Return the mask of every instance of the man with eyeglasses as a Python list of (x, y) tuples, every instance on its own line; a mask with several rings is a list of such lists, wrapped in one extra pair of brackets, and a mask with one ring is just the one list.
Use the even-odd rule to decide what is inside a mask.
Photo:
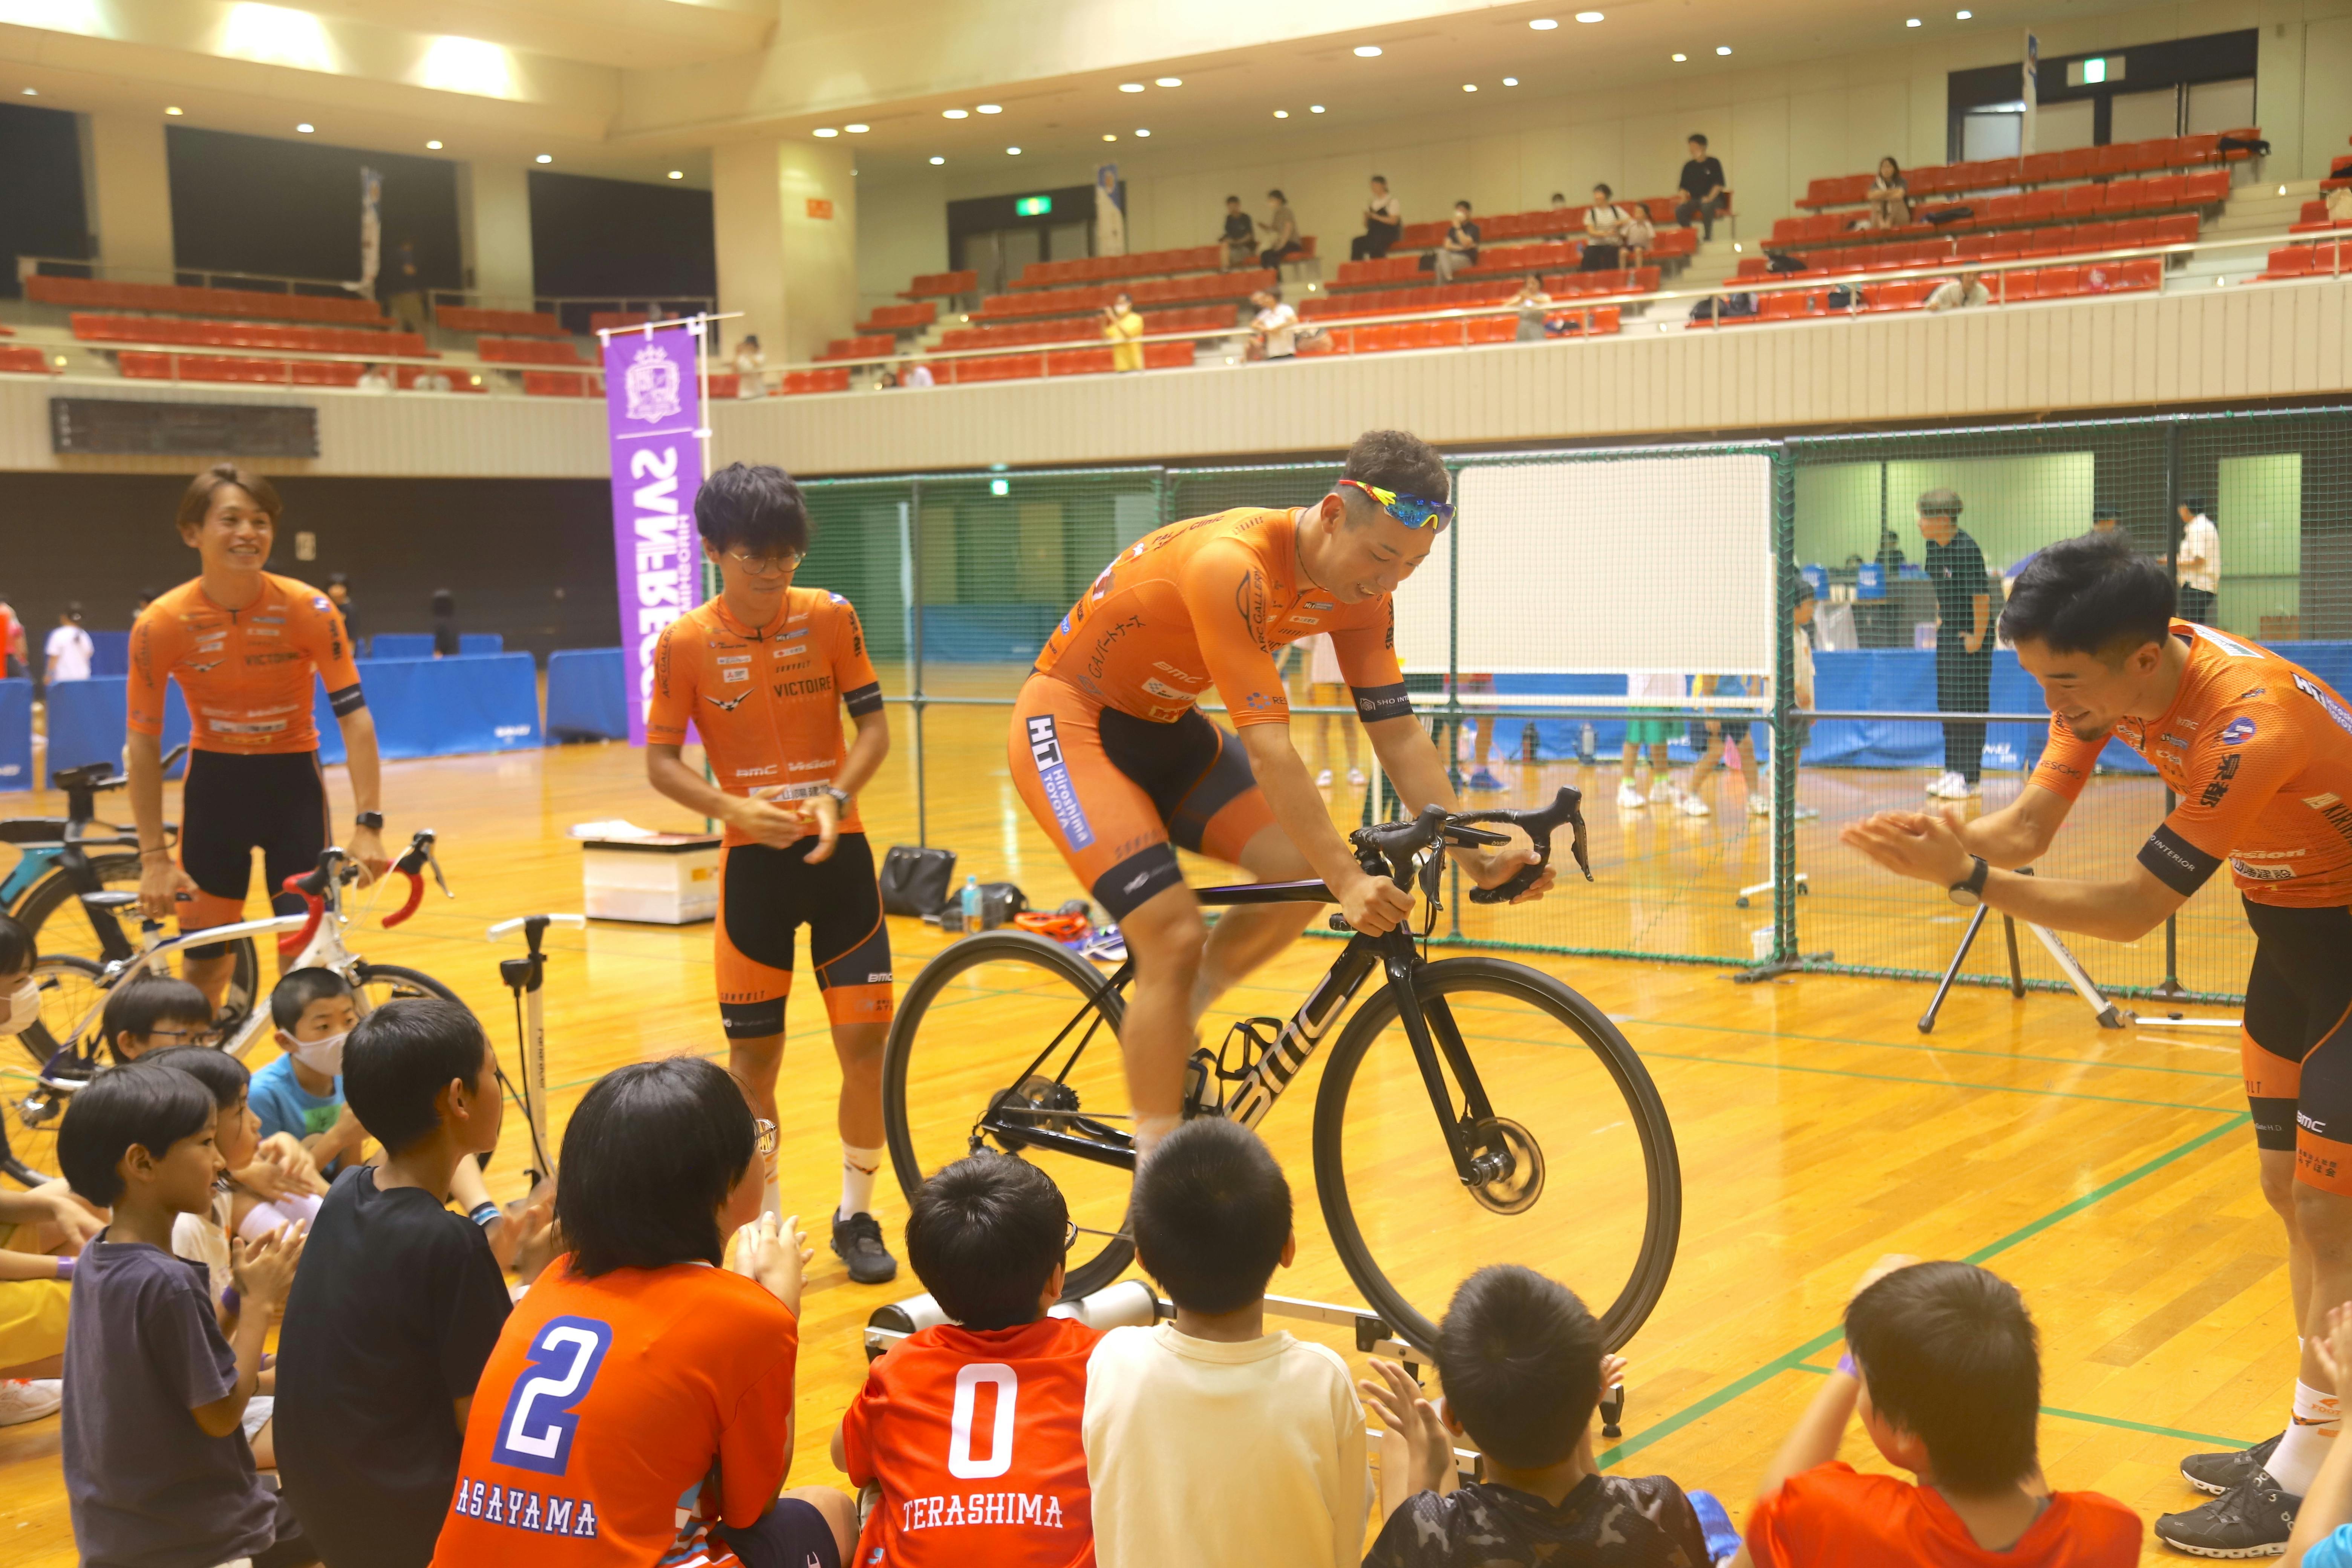
[[(1460, 810), (1440, 753), (1413, 715), (1394, 648), (1392, 593), (1425, 559), (1453, 516), (1446, 467), (1428, 444), (1403, 431), (1368, 431), (1351, 447), (1339, 484), (1315, 505), (1295, 509), (1241, 508), (1163, 527), (1120, 553), (1083, 594), (1043, 649), (1020, 693), (1008, 743), (1014, 786), (1074, 872), (1122, 932), (1136, 966), (1121, 1036), (1140, 1159), (1180, 1121), (1185, 1064), (1200, 1017), (1219, 994), (1292, 942), (1317, 905), (1294, 903), (1229, 908), (1210, 934), (1179, 868), (1176, 846), (1240, 865), (1255, 879), (1322, 879), (1355, 930), (1382, 934), (1410, 915), (1412, 894), (1361, 869), (1291, 740), (1288, 704), (1274, 656), (1285, 645), (1328, 633), (1372, 746), (1409, 815), (1432, 803)], [(1453, 850), (1463, 871), (1483, 887), (1499, 886), (1535, 856), (1523, 841), (1491, 850)], [(1195, 701), (1213, 684), (1233, 720), (1231, 732), (1202, 716)], [(1516, 901), (1540, 897), (1552, 882), (1549, 870)]]
[[(856, 610), (842, 595), (793, 585), (808, 544), (810, 521), (798, 486), (778, 468), (733, 464), (709, 479), (695, 501), (697, 527), (722, 591), (667, 626), (658, 641), (646, 727), (648, 783), (668, 798), (724, 825), (716, 950), (718, 1000), (732, 1071), (762, 1120), (773, 1122), (797, 925), (809, 925), (810, 964), (825, 1004), (842, 1075), (837, 1120), (843, 1147), (844, 1193), (832, 1226), (832, 1245), (856, 1283), (885, 1283), (898, 1272), (872, 1211), (874, 1183), (885, 1155), (880, 1091), (883, 1048), (894, 1004), (890, 953), (872, 854), (854, 797), (886, 759), (890, 743), (881, 692)], [(715, 782), (708, 782), (680, 756), (690, 725), (698, 733)], [(845, 708), (856, 733), (844, 748), (842, 713)], [(767, 1205), (778, 1207), (772, 1157)]]

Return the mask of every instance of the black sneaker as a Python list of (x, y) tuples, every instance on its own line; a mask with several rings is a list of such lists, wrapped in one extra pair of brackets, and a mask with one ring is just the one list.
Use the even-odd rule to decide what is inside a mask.
[(2179, 1467), (2182, 1477), (2192, 1488), (2210, 1495), (2221, 1496), (2263, 1468), (2284, 1436), (2282, 1433), (2243, 1450), (2197, 1454), (2184, 1458)]
[(850, 1279), (859, 1284), (879, 1284), (895, 1279), (898, 1266), (885, 1245), (880, 1226), (872, 1215), (863, 1212), (843, 1218), (837, 1212), (832, 1223), (832, 1249), (846, 1265)]
[(2267, 1472), (2258, 1468), (2247, 1479), (2223, 1495), (2192, 1510), (2161, 1516), (2154, 1528), (2157, 1538), (2178, 1552), (2208, 1558), (2243, 1559), (2284, 1555), (2302, 1499), (2285, 1492)]

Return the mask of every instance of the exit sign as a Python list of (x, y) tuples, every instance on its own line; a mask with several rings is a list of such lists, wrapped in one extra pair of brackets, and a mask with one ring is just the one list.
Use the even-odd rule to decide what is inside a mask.
[(2118, 56), (2091, 57), (2068, 63), (2066, 70), (2068, 87), (2075, 87), (2103, 85), (2119, 82), (2126, 79), (2126, 57)]
[(1049, 194), (1016, 198), (1014, 205), (1016, 215), (1029, 216), (1049, 215), (1053, 209), (1053, 198)]
[(805, 206), (806, 217), (814, 220), (832, 220), (835, 216), (834, 204), (829, 198), (806, 198)]

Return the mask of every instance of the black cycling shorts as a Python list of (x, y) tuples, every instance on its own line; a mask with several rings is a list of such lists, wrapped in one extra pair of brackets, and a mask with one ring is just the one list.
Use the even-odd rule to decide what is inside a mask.
[(2305, 1184), (2352, 1197), (2352, 908), (2288, 908), (2242, 900), (2258, 942), (2247, 985), (2241, 1045), (2245, 1083), (2259, 1148), (2296, 1152), (2296, 1177)]
[[(200, 891), (180, 896), (179, 923), (184, 933), (241, 921), (251, 879), (251, 858), (257, 848), (264, 852), (265, 889), (277, 913), (296, 913), (304, 908), (301, 898), (280, 891), (285, 878), (312, 871), (331, 840), (326, 791), (316, 752), (248, 754), (197, 750), (190, 752), (184, 788), (180, 845), (181, 866)], [(190, 958), (212, 957), (223, 950), (218, 947), (189, 949)]]
[(890, 949), (869, 841), (863, 832), (844, 832), (828, 859), (812, 865), (805, 858), (819, 841), (813, 836), (783, 848), (754, 844), (730, 846), (721, 850), (719, 906), (715, 936), (717, 980), (723, 1029), (730, 1039), (758, 1039), (781, 1035), (795, 961), (795, 930), (803, 923), (809, 927), (812, 964), (832, 1023), (886, 1023), (892, 1017), (894, 994)]

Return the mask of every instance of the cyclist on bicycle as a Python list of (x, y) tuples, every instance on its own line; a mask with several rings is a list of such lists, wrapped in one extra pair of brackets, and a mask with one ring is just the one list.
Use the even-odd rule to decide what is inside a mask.
[[(141, 909), (152, 920), (176, 914), (184, 934), (242, 920), (254, 848), (264, 851), (266, 887), (278, 913), (299, 913), (304, 900), (280, 890), (285, 879), (314, 868), (332, 833), (313, 716), (313, 678), (322, 680), (341, 731), (358, 816), (346, 844), (365, 885), (385, 871), (376, 735), (341, 619), (327, 598), (307, 584), (266, 571), (282, 504), (268, 479), (224, 462), (195, 477), (180, 502), (175, 521), (183, 541), (200, 554), (201, 574), (154, 600), (139, 615), (131, 637), (126, 772), (142, 858)], [(181, 686), (192, 725), (177, 868), (163, 839), (162, 748), (168, 680)], [(184, 973), (219, 1008), (235, 963), (225, 943), (188, 949)]]
[[(1935, 812), (1885, 811), (1843, 829), (1842, 838), (1892, 871), (1944, 887), (1964, 907), (1979, 903), (2042, 925), (2129, 942), (2157, 929), (2227, 864), (2257, 941), (2244, 1005), (2242, 1055), (2264, 1195), (2287, 1226), (2295, 1324), (2315, 1343), (2327, 1310), (2352, 1296), (2352, 706), (2305, 669), (2247, 640), (2174, 617), (2176, 587), (2160, 562), (2138, 555), (2122, 532), (2096, 532), (2046, 547), (2017, 579), (2000, 627), (2053, 714), (2048, 747), (2016, 802), (1969, 823)], [(2246, 1452), (2192, 1456), (2182, 1468), (2193, 1486), (2223, 1495), (2201, 1508), (2159, 1519), (2158, 1537), (2199, 1555), (2248, 1557), (2284, 1549), (2299, 1500), (2336, 1433), (2339, 1398), (2316, 1354), (2305, 1348), (2287, 1432)], [(2118, 878), (2101, 881), (2015, 874), (2047, 850), (2111, 735), (2147, 758), (2179, 801)]]
[[(709, 478), (693, 503), (706, 557), (720, 571), (722, 592), (665, 627), (657, 645), (646, 726), (648, 782), (664, 795), (725, 825), (716, 935), (718, 997), (731, 1069), (760, 1117), (773, 1122), (797, 925), (809, 924), (811, 968), (824, 1002), (843, 1076), (838, 1110), (845, 1190), (832, 1226), (832, 1245), (856, 1283), (884, 1283), (897, 1272), (871, 1209), (875, 1177), (885, 1155), (880, 1069), (894, 1000), (889, 947), (872, 853), (853, 797), (886, 759), (890, 742), (881, 691), (854, 606), (839, 594), (792, 585), (809, 542), (809, 516), (798, 488), (780, 468), (736, 464)], [(717, 787), (680, 760), (689, 723), (698, 731)], [(844, 749), (842, 716), (845, 708), (856, 737)], [(768, 1207), (776, 1207), (772, 1163)]]
[[(1123, 934), (1136, 967), (1121, 1037), (1140, 1158), (1179, 1122), (1185, 1063), (1200, 1017), (1218, 995), (1297, 938), (1312, 904), (1231, 908), (1208, 936), (1172, 845), (1238, 864), (1258, 879), (1321, 879), (1355, 930), (1383, 934), (1410, 915), (1412, 894), (1361, 869), (1293, 743), (1276, 650), (1308, 636), (1328, 632), (1372, 747), (1409, 813), (1433, 803), (1459, 811), (1444, 760), (1413, 714), (1394, 650), (1391, 593), (1423, 562), (1452, 516), (1447, 469), (1435, 451), (1408, 432), (1369, 431), (1352, 446), (1339, 485), (1313, 507), (1234, 510), (1170, 525), (1120, 553), (1081, 596), (1043, 649), (1020, 693), (1008, 742), (1013, 781), (1033, 816)], [(1499, 886), (1536, 855), (1524, 844), (1451, 853), (1481, 887)], [(1195, 700), (1213, 683), (1239, 736), (1204, 718)], [(1540, 897), (1553, 879), (1549, 868), (1514, 902)]]

